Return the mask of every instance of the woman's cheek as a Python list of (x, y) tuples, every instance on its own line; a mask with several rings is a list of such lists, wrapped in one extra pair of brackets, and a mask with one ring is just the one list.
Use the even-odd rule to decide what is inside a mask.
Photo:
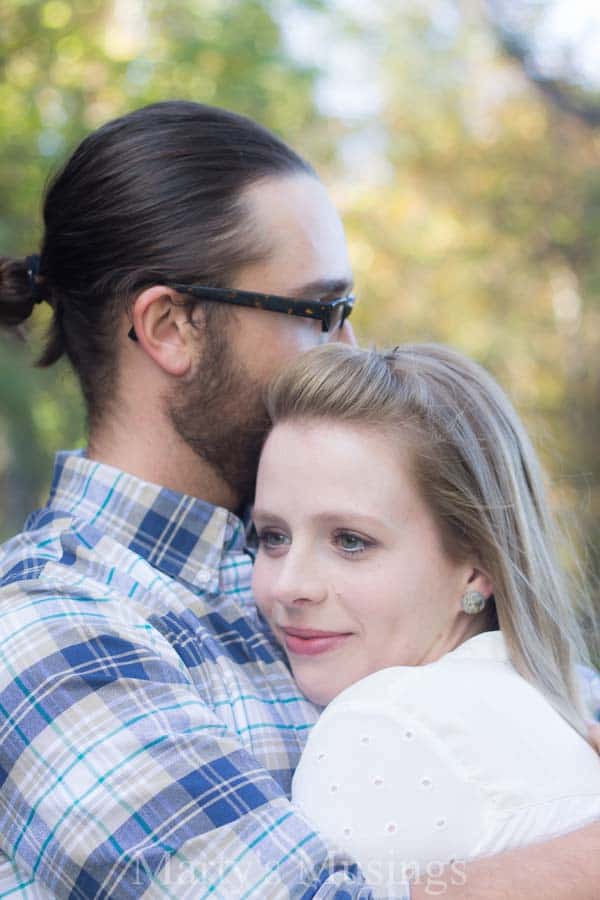
[(269, 619), (269, 614), (272, 603), (269, 602), (268, 595), (266, 590), (267, 578), (265, 571), (265, 560), (259, 550), (254, 566), (252, 580), (253, 597), (258, 608), (265, 617)]

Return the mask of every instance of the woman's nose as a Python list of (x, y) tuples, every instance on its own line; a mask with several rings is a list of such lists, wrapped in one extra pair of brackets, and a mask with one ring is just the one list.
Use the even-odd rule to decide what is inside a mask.
[(294, 608), (323, 602), (327, 595), (327, 586), (317, 567), (316, 562), (304, 559), (292, 553), (288, 553), (274, 587), (274, 593), (277, 601), (285, 606)]

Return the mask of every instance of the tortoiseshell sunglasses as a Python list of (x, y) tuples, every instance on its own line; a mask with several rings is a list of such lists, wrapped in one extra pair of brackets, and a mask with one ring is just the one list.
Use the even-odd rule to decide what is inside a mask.
[[(355, 301), (355, 296), (351, 294), (330, 300), (324, 301), (298, 299), (247, 291), (208, 287), (201, 285), (188, 285), (177, 283), (167, 285), (180, 293), (203, 299), (260, 309), (319, 320), (322, 325), (322, 332), (326, 333), (342, 327), (345, 321), (351, 314)], [(131, 340), (138, 340), (133, 326), (127, 335)]]

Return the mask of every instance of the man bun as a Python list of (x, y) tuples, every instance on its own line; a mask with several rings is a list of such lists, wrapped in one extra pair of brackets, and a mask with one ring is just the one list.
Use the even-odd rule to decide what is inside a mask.
[(35, 305), (41, 298), (34, 277), (30, 276), (31, 267), (30, 258), (14, 259), (7, 257), (0, 257), (0, 326), (14, 327), (19, 325), (29, 318)]

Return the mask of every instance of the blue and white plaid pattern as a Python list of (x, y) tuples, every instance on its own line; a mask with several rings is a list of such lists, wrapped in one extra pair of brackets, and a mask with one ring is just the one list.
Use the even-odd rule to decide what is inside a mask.
[(600, 678), (595, 670), (580, 665), (578, 670), (579, 680), (584, 704), (589, 712), (590, 720), (600, 722)]
[(23, 898), (229, 898), (366, 898), (372, 895), (352, 861), (331, 850), (289, 801), (290, 780), (317, 710), (298, 693), (280, 652), (261, 626), (250, 597), (251, 562), (241, 521), (223, 510), (144, 482), (78, 454), (58, 455), (49, 504), (30, 518), (23, 533), (1, 548), (0, 560), (0, 897)]
[[(146, 483), (77, 454), (59, 454), (49, 505), (31, 517), (24, 531), (0, 550), (0, 896), (33, 900), (148, 897), (191, 898), (368, 898), (372, 895), (352, 861), (331, 850), (289, 802), (290, 780), (317, 710), (299, 695), (280, 653), (259, 622), (249, 592), (251, 565), (241, 521), (223, 510)], [(598, 689), (598, 679), (587, 670), (588, 696)], [(396, 885), (393, 896), (409, 898), (408, 886)]]

